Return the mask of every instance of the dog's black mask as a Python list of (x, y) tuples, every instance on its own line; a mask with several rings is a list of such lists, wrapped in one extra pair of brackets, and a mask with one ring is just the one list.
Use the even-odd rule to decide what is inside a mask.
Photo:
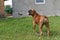
[(32, 10), (30, 10), (28, 11), (29, 15), (32, 15)]

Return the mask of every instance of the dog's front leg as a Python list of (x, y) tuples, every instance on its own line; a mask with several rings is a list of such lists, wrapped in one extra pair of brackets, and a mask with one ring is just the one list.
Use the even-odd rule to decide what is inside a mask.
[(33, 32), (36, 32), (36, 24), (34, 20), (33, 23)]

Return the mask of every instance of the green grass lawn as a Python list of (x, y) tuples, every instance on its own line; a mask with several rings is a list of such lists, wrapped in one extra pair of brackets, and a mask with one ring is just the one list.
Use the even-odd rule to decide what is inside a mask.
[[(32, 22), (32, 17), (25, 17), (21, 18), (12, 18), (0, 19), (0, 40), (40, 40), (38, 35), (33, 33), (33, 29), (32, 25), (33, 27)], [(46, 27), (44, 25), (43, 29), (44, 35), (42, 38), (44, 40), (60, 40), (60, 17), (56, 16), (58, 17), (49, 17), (49, 21), (50, 25), (51, 34), (49, 38), (48, 37), (46, 33)], [(37, 28), (39, 27), (36, 27), (37, 33), (39, 29)]]

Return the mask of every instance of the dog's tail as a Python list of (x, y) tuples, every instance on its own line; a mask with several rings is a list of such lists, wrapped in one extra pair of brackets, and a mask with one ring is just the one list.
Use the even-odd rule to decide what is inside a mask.
[(44, 20), (43, 18), (44, 23), (48, 22), (48, 17), (44, 16)]
[(47, 18), (47, 16), (43, 16), (46, 18)]

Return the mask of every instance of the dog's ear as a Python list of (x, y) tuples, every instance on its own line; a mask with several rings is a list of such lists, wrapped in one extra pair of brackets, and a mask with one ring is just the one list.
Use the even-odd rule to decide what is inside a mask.
[(36, 13), (36, 10), (34, 9), (32, 9), (33, 13)]

